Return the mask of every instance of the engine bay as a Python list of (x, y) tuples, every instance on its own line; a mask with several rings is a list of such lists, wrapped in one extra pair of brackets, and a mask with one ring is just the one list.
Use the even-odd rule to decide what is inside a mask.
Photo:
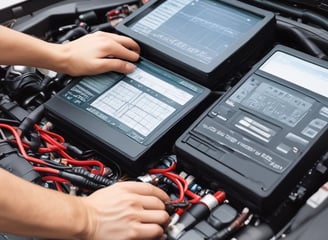
[[(302, 239), (307, 236), (325, 236), (326, 229), (317, 222), (328, 220), (328, 215), (319, 220), (314, 217), (326, 211), (328, 150), (325, 144), (328, 137), (328, 21), (325, 1), (315, 4), (310, 1), (250, 0), (235, 1), (217, 0), (164, 0), (142, 1), (67, 0), (63, 1), (43, 1), (44, 7), (28, 1), (3, 9), (2, 25), (60, 45), (96, 31), (103, 31), (130, 36), (140, 44), (142, 51), (135, 72), (126, 75), (114, 72), (93, 76), (74, 77), (44, 69), (27, 66), (0, 66), (0, 132), (2, 140), (0, 144), (0, 167), (30, 182), (68, 194), (84, 196), (120, 181), (139, 181), (151, 183), (166, 191), (172, 200), (166, 205), (172, 219), (166, 234), (170, 240), (219, 240), (224, 239), (253, 240)], [(182, 30), (173, 28), (187, 22), (189, 31), (182, 35)], [(4, 234), (0, 239), (29, 239)]]

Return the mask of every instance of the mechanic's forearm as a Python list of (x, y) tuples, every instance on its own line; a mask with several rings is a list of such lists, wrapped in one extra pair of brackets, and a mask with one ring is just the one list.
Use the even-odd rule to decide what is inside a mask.
[(5, 232), (18, 235), (30, 236), (57, 239), (81, 239), (88, 226), (86, 209), (82, 206), (82, 202), (79, 198), (51, 190), (23, 180), (9, 173), (0, 168), (0, 189), (2, 190), (0, 196), (0, 232)]
[(50, 43), (29, 35), (10, 29), (6, 27), (0, 26), (0, 64), (5, 65), (16, 65), (35, 66), (59, 71), (66, 68), (66, 63), (65, 46), (58, 44)]

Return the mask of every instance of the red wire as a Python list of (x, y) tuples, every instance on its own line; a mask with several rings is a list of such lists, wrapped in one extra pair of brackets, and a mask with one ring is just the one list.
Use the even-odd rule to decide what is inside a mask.
[(70, 182), (66, 179), (54, 176), (45, 176), (41, 178), (45, 181), (54, 181), (64, 183), (68, 183)]
[(41, 178), (46, 181), (54, 181), (64, 183), (68, 183), (70, 182), (66, 179), (55, 176), (45, 176)]
[(185, 193), (185, 195), (186, 195), (191, 199), (189, 200), (187, 201), (191, 203), (191, 204), (198, 203), (201, 198), (200, 196), (189, 190), (188, 189)]
[[(50, 145), (46, 147), (39, 147), (38, 152), (41, 153), (46, 153), (53, 152), (58, 150), (58, 148), (54, 146), (50, 146)], [(29, 144), (25, 142), (22, 142), (22, 144), (26, 150), (27, 149), (30, 148)], [(14, 139), (13, 139), (10, 141), (17, 144), (17, 141)]]
[(39, 147), (38, 152), (41, 153), (49, 153), (54, 152), (58, 150), (58, 148), (54, 146), (48, 146), (46, 147)]
[[(53, 143), (54, 143), (57, 148), (57, 150), (60, 154), (66, 158), (68, 163), (74, 165), (83, 166), (87, 166), (94, 165), (99, 167), (98, 175), (99, 174), (103, 174), (104, 172), (104, 166), (100, 161), (94, 160), (89, 160), (83, 161), (74, 159), (65, 152), (63, 150), (64, 146), (50, 137), (51, 134), (52, 137), (53, 136), (61, 142), (65, 140), (64, 139), (58, 135), (56, 134), (42, 129), (36, 125), (36, 129), (41, 129), (41, 131), (40, 136), (47, 141), (48, 140)], [(17, 146), (20, 152), (25, 159), (34, 163), (38, 164), (47, 165), (47, 162), (46, 162), (42, 160), (28, 155), (25, 150), (26, 144), (27, 143), (23, 143), (18, 132), (18, 130), (13, 127), (9, 125), (0, 123), (0, 128), (4, 128), (9, 130), (13, 135), (17, 144)], [(50, 133), (50, 135), (48, 135), (46, 135), (46, 133)], [(52, 146), (51, 148), (48, 149), (52, 149)]]
[[(49, 146), (45, 147), (39, 147), (38, 150), (39, 153), (49, 153), (58, 151), (58, 147), (56, 146), (52, 146), (54, 145), (46, 144)], [(24, 142), (22, 142), (22, 144), (25, 149), (29, 149), (30, 147), (28, 143)], [(17, 142), (14, 138), (13, 140), (10, 141), (14, 143), (18, 144), (17, 143)]]
[(61, 183), (69, 183), (69, 181), (65, 179), (59, 177), (53, 176), (46, 176), (42, 177), (42, 180), (45, 181), (51, 181), (55, 183), (53, 184), (55, 184), (58, 191), (63, 192), (63, 190), (60, 184)]
[(55, 181), (54, 183), (56, 186), (57, 191), (62, 192), (63, 192), (62, 186), (61, 186), (59, 182)]
[[(42, 151), (55, 151), (55, 150), (65, 158), (69, 164), (83, 166), (87, 166), (94, 165), (99, 167), (99, 174), (104, 174), (104, 165), (100, 162), (96, 160), (87, 160), (83, 161), (74, 159), (68, 154), (64, 151), (66, 148), (63, 144), (65, 139), (57, 134), (42, 129), (36, 125), (36, 129), (40, 131), (40, 135), (45, 142), (46, 140), (48, 147), (46, 148), (42, 148)], [(185, 179), (179, 175), (178, 175), (170, 171), (175, 169), (177, 163), (172, 163), (168, 168), (164, 169), (150, 169), (148, 173), (155, 174), (161, 174), (166, 177), (172, 180), (177, 186), (179, 190), (179, 198), (172, 202), (183, 202), (186, 195), (192, 199), (188, 200), (192, 203), (198, 201), (200, 197), (189, 190), (188, 189), (188, 185)], [(16, 129), (9, 125), (0, 123), (0, 128), (5, 128), (12, 132), (12, 133), (15, 138), (16, 143), (20, 152), (26, 160), (33, 162), (37, 164), (47, 165), (47, 162), (37, 158), (28, 155), (24, 149), (28, 147), (26, 143), (23, 143)], [(41, 167), (35, 166), (34, 169), (40, 172), (45, 172), (53, 174), (58, 174), (59, 170), (48, 167)], [(68, 182), (68, 180), (64, 179), (54, 176), (46, 176), (42, 178), (56, 182)]]
[(50, 136), (45, 134), (45, 133), (40, 132), (40, 137), (49, 144), (56, 147), (59, 150), (64, 150), (64, 151), (68, 148), (62, 144), (65, 142), (59, 142), (55, 139), (54, 139)]
[(56, 142), (64, 143), (65, 141), (65, 139), (60, 135), (50, 131), (43, 129), (39, 126), (38, 125), (34, 125), (35, 128), (38, 132), (43, 133), (46, 135), (50, 136), (53, 139), (57, 139), (58, 141)]
[(104, 174), (104, 170), (105, 168), (103, 164), (99, 161), (95, 160), (77, 160), (73, 158), (68, 154), (64, 151), (68, 148), (67, 147), (63, 145), (65, 141), (64, 138), (57, 134), (50, 131), (45, 130), (41, 128), (37, 125), (35, 125), (35, 127), (40, 133), (41, 138), (45, 141), (46, 141), (49, 149), (56, 149), (57, 152), (65, 158), (66, 158), (68, 163), (73, 165), (84, 166), (90, 166), (94, 165), (99, 167), (99, 171), (93, 171), (94, 173), (102, 175)]
[(186, 183), (185, 179), (184, 179), (178, 175), (175, 174), (169, 171), (175, 170), (176, 164), (174, 161), (168, 168), (161, 168), (151, 169), (147, 171), (151, 174), (161, 174), (166, 177), (173, 181), (177, 186), (179, 191), (179, 198), (175, 200), (171, 201), (174, 203), (179, 202), (183, 202), (184, 200), (186, 188)]
[(171, 179), (177, 186), (179, 190), (179, 198), (175, 200), (170, 201), (173, 203), (183, 202), (184, 200), (184, 188), (183, 184), (178, 180), (180, 179), (170, 176), (171, 175), (167, 173), (163, 173), (163, 175)]
[(43, 129), (37, 125), (35, 125), (35, 127), (39, 132), (42, 139), (47, 142), (48, 148), (53, 151), (56, 149), (64, 158), (66, 158), (68, 163), (73, 165), (84, 166), (94, 165), (99, 167), (100, 169), (96, 172), (99, 174), (103, 174), (104, 172), (104, 165), (100, 162), (96, 160), (87, 160), (83, 161), (74, 159), (68, 154), (64, 151), (68, 148), (62, 144), (66, 143), (65, 142), (65, 139), (61, 136), (53, 132), (46, 130)]
[[(56, 189), (61, 192), (63, 192), (63, 190), (60, 184), (61, 183), (65, 183), (69, 182), (68, 180), (55, 176), (45, 176), (41, 178), (43, 179), (41, 180), (46, 181), (53, 181), (56, 186)], [(33, 167), (34, 170), (39, 172), (43, 172), (55, 174), (59, 174), (59, 170), (45, 167)]]
[(163, 172), (162, 174), (172, 180), (177, 186), (179, 190), (179, 198), (175, 200), (173, 200), (174, 203), (179, 202), (184, 202), (185, 200), (185, 193), (186, 193), (188, 189), (188, 185), (185, 179), (179, 175), (176, 174), (171, 172)]
[(29, 156), (26, 152), (21, 139), (16, 129), (13, 127), (9, 125), (0, 123), (0, 128), (4, 128), (9, 130), (10, 131), (11, 131), (15, 138), (17, 143), (18, 148), (20, 152), (26, 160), (36, 163), (44, 165), (48, 164), (46, 162), (40, 159)]
[(164, 169), (159, 168), (155, 169), (150, 169), (148, 172), (151, 174), (159, 174), (165, 172), (169, 172), (173, 171), (176, 167), (176, 163), (174, 162), (167, 168), (162, 168)]
[(39, 172), (43, 172), (50, 173), (58, 175), (59, 174), (59, 170), (48, 167), (38, 167), (36, 166), (32, 168), (34, 169), (34, 170)]
[(183, 188), (182, 188), (184, 193), (185, 192), (188, 190), (188, 185), (185, 179), (179, 175), (172, 172), (165, 172), (167, 173), (163, 173), (163, 175), (170, 178), (170, 179), (174, 179), (175, 178), (180, 182), (181, 182)]
[(175, 203), (179, 202), (183, 202), (185, 200), (185, 196), (188, 196), (189, 198), (188, 202), (193, 203), (197, 203), (201, 197), (188, 189), (188, 185), (185, 179), (179, 175), (172, 172), (176, 167), (176, 163), (174, 162), (167, 168), (161, 168), (151, 169), (147, 171), (151, 174), (161, 174), (166, 177), (173, 181), (177, 186), (179, 191), (179, 198), (175, 200), (171, 201)]

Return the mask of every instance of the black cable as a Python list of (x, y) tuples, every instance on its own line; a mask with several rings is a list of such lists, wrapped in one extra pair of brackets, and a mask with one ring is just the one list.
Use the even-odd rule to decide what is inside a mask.
[(91, 28), (90, 32), (92, 33), (98, 31), (103, 31), (112, 33), (115, 32), (115, 27), (111, 25), (113, 24), (111, 22), (108, 22), (100, 24), (93, 26), (91, 26)]
[(292, 24), (278, 20), (277, 22), (277, 26), (280, 30), (288, 33), (294, 37), (302, 46), (302, 49), (306, 49), (308, 53), (321, 59), (328, 59), (327, 55), (311, 40), (309, 39), (301, 29), (297, 27)]
[[(288, 236), (283, 239), (290, 240), (295, 240), (302, 239), (300, 240), (311, 239), (308, 237), (312, 236), (312, 239), (326, 239), (326, 230), (322, 230), (326, 223), (328, 216), (328, 199), (326, 199), (323, 203), (316, 208), (311, 211), (307, 212), (306, 211), (306, 216), (302, 216), (303, 220), (303, 222), (296, 227), (290, 232), (286, 234)], [(302, 209), (301, 209), (299, 214), (303, 214)], [(298, 217), (298, 215), (295, 216)]]
[(78, 186), (95, 190), (99, 189), (104, 187), (104, 185), (98, 184), (92, 181), (91, 181), (85, 177), (70, 173), (71, 172), (60, 171), (58, 175), (59, 176), (70, 181), (72, 183)]
[(25, 109), (20, 106), (17, 102), (12, 100), (8, 95), (2, 95), (0, 99), (0, 108), (1, 112), (7, 114), (11, 119), (15, 119), (21, 122), (29, 115), (29, 112)]
[(42, 160), (46, 162), (45, 166), (46, 166), (59, 170), (71, 170), (72, 168), (71, 166), (67, 166), (59, 164), (57, 164), (52, 160)]
[(116, 181), (112, 179), (109, 179), (109, 178), (94, 174), (85, 169), (81, 167), (76, 167), (71, 169), (71, 172), (77, 175), (84, 177), (89, 180), (95, 183), (100, 184), (105, 186), (109, 186), (115, 183)]
[(8, 92), (8, 95), (13, 98), (17, 100), (21, 100), (25, 98), (26, 98), (26, 96), (32, 95), (38, 92), (40, 92), (40, 86), (43, 80), (42, 76), (40, 75), (36, 72), (26, 72), (14, 77), (8, 73), (8, 75), (3, 81)]
[(57, 41), (57, 43), (64, 43), (66, 41), (70, 41), (78, 38), (87, 34), (88, 34), (88, 31), (83, 26), (79, 26), (67, 32), (64, 36), (60, 37)]
[(213, 234), (212, 236), (205, 238), (205, 240), (223, 240), (230, 239), (230, 238), (234, 232), (235, 233), (238, 230), (243, 226), (245, 221), (249, 215), (249, 210), (248, 208), (244, 208), (240, 215), (227, 227), (222, 229), (219, 231)]
[[(115, 179), (116, 180), (120, 179), (122, 175), (122, 171), (119, 164), (118, 164), (114, 161), (109, 161), (108, 160), (107, 165), (112, 171), (112, 173), (110, 174), (111, 179)], [(115, 169), (115, 170), (112, 169), (116, 168)], [(109, 176), (109, 175), (107, 176), (108, 178)]]
[[(325, 17), (321, 15), (306, 9), (301, 9), (287, 5), (279, 3), (275, 3), (271, 1), (265, 0), (252, 0), (250, 1), (255, 3), (255, 4), (267, 9), (268, 10), (275, 11), (283, 14), (288, 16), (289, 17), (300, 18), (304, 21), (308, 21), (318, 25), (327, 30), (328, 30), (328, 18)], [(250, 3), (249, 2), (249, 0), (246, 1), (244, 0), (242, 1)]]
[(24, 136), (27, 132), (28, 131), (33, 128), (33, 125), (40, 121), (43, 115), (44, 111), (44, 105), (42, 104), (35, 109), (26, 117), (25, 118), (19, 126), (19, 128), (21, 131), (21, 135)]
[(0, 118), (0, 123), (7, 124), (13, 126), (17, 126), (21, 123), (17, 120), (9, 119), (4, 118)]

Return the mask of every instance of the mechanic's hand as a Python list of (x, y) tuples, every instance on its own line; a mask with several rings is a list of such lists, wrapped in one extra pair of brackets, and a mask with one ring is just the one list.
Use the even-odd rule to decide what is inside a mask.
[(67, 61), (65, 61), (64, 70), (63, 72), (73, 76), (97, 74), (110, 71), (115, 71), (125, 73), (129, 73), (133, 71), (136, 66), (128, 61), (138, 61), (140, 49), (138, 44), (133, 40), (127, 37), (115, 34), (99, 31), (82, 37), (70, 42), (62, 44), (63, 49), (67, 55)]
[(81, 199), (85, 204), (88, 211), (89, 221), (89, 228), (87, 234), (87, 239), (98, 240), (110, 239), (121, 240), (129, 240), (138, 239), (142, 240), (153, 239), (165, 239), (164, 231), (169, 223), (169, 216), (165, 209), (164, 203), (170, 199), (164, 191), (148, 183), (134, 182), (119, 182), (111, 186), (97, 191), (89, 196)]

